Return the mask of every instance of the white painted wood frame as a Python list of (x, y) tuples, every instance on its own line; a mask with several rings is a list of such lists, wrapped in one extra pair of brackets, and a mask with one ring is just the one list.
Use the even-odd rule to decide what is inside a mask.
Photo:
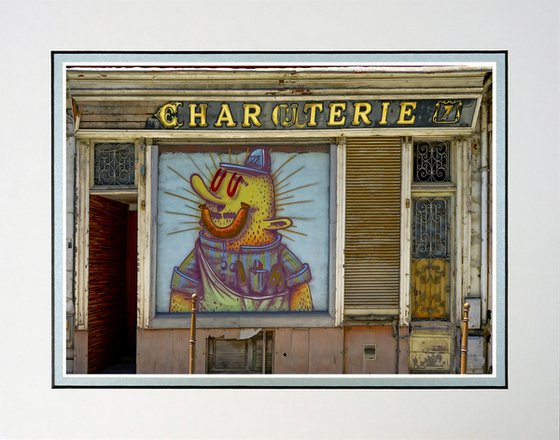
[(413, 143), (411, 137), (403, 137), (402, 142), (401, 201), (401, 238), (400, 284), (400, 326), (408, 326), (410, 322), (410, 279), (411, 257), (411, 212), (412, 198), (411, 189), (413, 166)]
[(75, 190), (76, 198), (76, 215), (75, 219), (76, 225), (76, 234), (74, 241), (76, 250), (74, 268), (75, 277), (76, 315), (75, 328), (78, 330), (88, 330), (88, 279), (89, 257), (89, 209), (90, 155), (90, 142), (78, 141), (76, 151), (76, 186)]

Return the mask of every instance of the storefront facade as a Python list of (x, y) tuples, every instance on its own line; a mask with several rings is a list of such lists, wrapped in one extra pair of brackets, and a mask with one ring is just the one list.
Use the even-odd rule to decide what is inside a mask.
[(492, 372), (492, 175), (492, 69), (486, 65), (388, 66), (179, 68), (69, 67), (66, 73), (67, 116), (67, 208), (67, 373), (99, 373), (124, 360), (139, 374), (179, 374), (188, 372), (191, 296), (197, 294), (196, 373), (319, 374), (453, 374), (459, 371), (462, 304), (470, 303), (468, 372), (482, 374)]

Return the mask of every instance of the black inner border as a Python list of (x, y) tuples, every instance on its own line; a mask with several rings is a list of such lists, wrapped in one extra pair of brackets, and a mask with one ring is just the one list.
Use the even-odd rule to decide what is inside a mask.
[[(392, 51), (243, 51), (91, 51), (62, 51), (52, 50), (50, 59), (51, 63), (51, 265), (52, 269), (51, 288), (51, 389), (58, 389), (130, 389), (267, 389), (415, 389), (509, 389), (508, 322), (508, 206), (509, 202), (508, 187), (508, 76), (509, 69), (508, 60), (508, 50), (436, 51), (406, 51), (402, 50)], [(354, 55), (415, 54), (504, 54), (505, 70), (504, 74), (505, 80), (504, 88), (505, 134), (504, 142), (505, 158), (505, 216), (504, 221), (505, 227), (504, 236), (505, 264), (504, 271), (505, 279), (504, 304), (505, 310), (504, 367), (505, 381), (504, 385), (468, 386), (427, 385), (397, 386), (376, 385), (366, 386), (347, 386), (331, 385), (303, 386), (299, 385), (289, 386), (258, 385), (252, 386), (238, 385), (234, 386), (206, 385), (107, 385), (56, 385), (55, 380), (54, 362), (55, 356), (55, 278), (54, 265), (55, 261), (54, 216), (54, 199), (55, 195), (54, 178), (54, 163), (55, 141), (54, 130), (55, 94), (55, 72), (54, 68), (56, 55), (64, 54), (96, 54), (163, 55), (198, 55), (213, 54), (217, 55), (240, 54), (268, 55), (273, 54), (297, 55), (326, 54)]]

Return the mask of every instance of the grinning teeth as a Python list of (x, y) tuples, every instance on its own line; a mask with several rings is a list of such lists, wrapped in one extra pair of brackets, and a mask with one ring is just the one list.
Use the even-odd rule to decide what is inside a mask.
[(210, 215), (213, 221), (214, 220), (228, 219), (232, 220), (236, 218), (236, 213), (232, 212), (218, 213), (220, 212), (210, 211)]

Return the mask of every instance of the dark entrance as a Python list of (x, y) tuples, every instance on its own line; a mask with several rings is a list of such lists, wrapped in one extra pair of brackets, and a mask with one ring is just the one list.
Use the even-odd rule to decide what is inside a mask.
[(135, 373), (136, 331), (136, 309), (137, 291), (136, 278), (137, 256), (137, 216), (135, 211), (129, 211), (129, 204), (99, 196), (90, 195), (88, 315), (88, 373)]

